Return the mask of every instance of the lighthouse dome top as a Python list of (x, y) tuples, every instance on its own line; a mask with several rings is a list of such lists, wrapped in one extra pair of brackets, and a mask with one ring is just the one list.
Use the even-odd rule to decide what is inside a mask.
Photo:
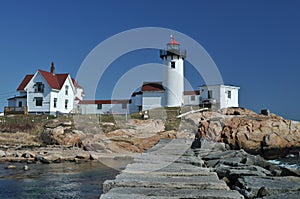
[(180, 45), (180, 43), (176, 41), (174, 36), (173, 35), (169, 36), (171, 37), (171, 41), (166, 45)]
[(168, 43), (167, 44), (167, 48), (165, 49), (161, 49), (160, 52), (160, 57), (163, 59), (168, 57), (169, 56), (173, 57), (174, 56), (178, 56), (184, 59), (186, 58), (186, 50), (184, 49), (180, 49), (180, 43), (176, 41), (173, 35), (169, 36), (171, 37), (171, 41)]
[(179, 50), (180, 47), (178, 46), (180, 46), (179, 42), (176, 41), (173, 35), (169, 36), (171, 37), (171, 41), (167, 44), (167, 50)]

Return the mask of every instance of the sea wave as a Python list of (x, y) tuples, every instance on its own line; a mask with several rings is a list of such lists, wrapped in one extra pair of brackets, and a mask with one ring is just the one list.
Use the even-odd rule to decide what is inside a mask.
[(300, 170), (300, 161), (299, 157), (290, 157), (292, 156), (285, 158), (279, 160), (279, 159), (272, 160), (268, 160), (268, 162), (278, 166), (283, 167), (299, 170)]

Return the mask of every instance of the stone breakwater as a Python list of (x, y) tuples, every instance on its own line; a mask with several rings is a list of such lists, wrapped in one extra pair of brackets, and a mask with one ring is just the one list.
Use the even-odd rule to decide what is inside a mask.
[(124, 198), (133, 198), (137, 199), (142, 198), (155, 198), (157, 199), (170, 198), (244, 198), (237, 190), (230, 190), (224, 181), (219, 179), (216, 172), (215, 172), (210, 168), (204, 167), (204, 161), (194, 155), (190, 148), (191, 140), (181, 139), (176, 139), (172, 140), (166, 139), (161, 139), (159, 143), (146, 152), (135, 158), (133, 163), (128, 165), (116, 178), (115, 180), (106, 180), (103, 186), (104, 194), (100, 197), (101, 199)]
[(260, 156), (251, 155), (243, 150), (227, 150), (224, 143), (216, 143), (203, 140), (201, 149), (190, 149), (191, 141), (186, 139), (177, 139), (171, 140), (165, 139), (161, 139), (159, 143), (146, 152), (135, 158), (133, 163), (128, 165), (114, 180), (105, 181), (103, 187), (104, 193), (99, 199), (126, 198), (220, 198), (297, 198), (300, 194), (300, 171), (275, 166), (265, 160)]

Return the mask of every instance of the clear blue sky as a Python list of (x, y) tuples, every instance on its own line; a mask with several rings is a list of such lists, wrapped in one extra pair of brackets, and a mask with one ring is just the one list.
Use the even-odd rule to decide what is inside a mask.
[[(24, 1), (6, 0), (0, 0), (0, 65), (1, 69), (0, 88), (0, 110), (7, 104), (7, 98), (16, 94), (16, 89), (25, 74), (33, 73), (38, 69), (49, 70), (51, 61), (55, 62), (57, 72), (69, 72), (74, 78), (81, 64), (90, 51), (101, 42), (113, 35), (129, 29), (143, 27), (162, 27), (176, 30), (189, 36), (201, 44), (217, 64), (225, 83), (240, 86), (240, 105), (258, 112), (263, 108), (268, 108), (273, 112), (290, 119), (300, 120), (300, 94), (299, 90), (300, 82), (300, 0), (248, 0), (206, 0), (184, 1), (161, 1), (153, 0), (149, 1), (131, 0), (108, 1), (44, 0), (28, 0)], [(122, 57), (114, 63), (114, 67), (121, 68), (123, 72), (138, 64), (153, 62), (161, 62), (157, 54), (150, 50), (137, 53), (131, 53), (127, 56)], [(107, 78), (100, 82), (104, 88), (99, 91), (99, 98), (109, 98), (111, 86), (120, 74), (107, 71)], [(192, 76), (193, 72), (187, 70), (187, 75), (194, 79), (194, 87), (203, 84), (202, 80)], [(166, 36), (166, 42), (170, 39)]]

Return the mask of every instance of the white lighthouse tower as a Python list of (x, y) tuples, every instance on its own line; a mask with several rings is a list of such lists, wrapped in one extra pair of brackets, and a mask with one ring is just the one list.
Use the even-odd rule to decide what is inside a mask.
[(171, 40), (167, 45), (167, 49), (163, 50), (160, 50), (160, 56), (162, 60), (163, 58), (163, 64), (167, 67), (164, 67), (163, 72), (163, 84), (166, 89), (165, 104), (166, 107), (179, 107), (183, 105), (184, 80), (184, 60), (186, 57), (186, 50), (181, 50), (180, 47), (180, 43), (176, 41), (174, 37), (171, 34)]

